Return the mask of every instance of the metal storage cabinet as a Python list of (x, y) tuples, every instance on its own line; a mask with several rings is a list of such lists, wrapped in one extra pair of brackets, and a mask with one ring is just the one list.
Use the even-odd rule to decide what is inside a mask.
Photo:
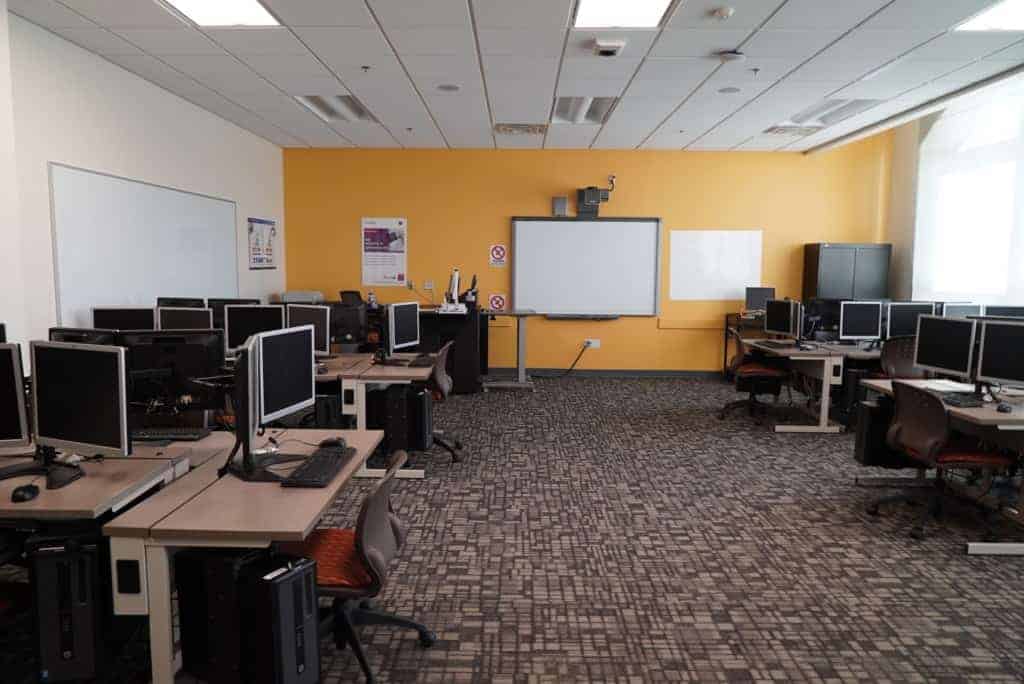
[(805, 245), (803, 291), (803, 301), (814, 299), (834, 300), (853, 299), (887, 299), (889, 289), (889, 265), (892, 249), (891, 244), (854, 244), (817, 243)]

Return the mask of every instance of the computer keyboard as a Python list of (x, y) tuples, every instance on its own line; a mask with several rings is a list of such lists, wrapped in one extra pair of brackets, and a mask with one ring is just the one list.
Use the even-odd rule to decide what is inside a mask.
[(409, 367), (432, 367), (434, 364), (434, 359), (428, 354), (420, 354), (409, 363)]
[(131, 435), (133, 441), (143, 442), (152, 441), (199, 441), (210, 435), (211, 431), (205, 428), (181, 427), (163, 427), (159, 428), (145, 428), (133, 430)]
[(942, 401), (947, 405), (958, 408), (980, 408), (984, 406), (984, 402), (973, 393), (948, 393), (942, 395)]
[(281, 485), (285, 487), (304, 488), (323, 488), (329, 485), (344, 466), (356, 453), (356, 449), (343, 446), (337, 447), (320, 447), (307, 459), (301, 463), (295, 470), (282, 480)]

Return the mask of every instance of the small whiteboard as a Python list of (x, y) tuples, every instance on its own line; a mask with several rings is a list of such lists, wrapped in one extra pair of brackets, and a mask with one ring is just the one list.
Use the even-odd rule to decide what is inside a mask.
[(675, 230), (671, 232), (670, 257), (670, 299), (696, 301), (745, 300), (745, 288), (761, 286), (762, 271), (762, 230)]

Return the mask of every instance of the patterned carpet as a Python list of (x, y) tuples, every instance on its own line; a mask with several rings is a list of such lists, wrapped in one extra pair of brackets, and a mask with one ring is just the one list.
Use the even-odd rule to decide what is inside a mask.
[[(452, 467), (443, 454), (416, 458), (429, 467), (426, 481), (398, 481), (396, 504), (411, 528), (410, 539), (380, 600), (381, 607), (425, 621), (440, 637), (434, 649), (419, 649), (414, 633), (366, 627), (362, 637), (380, 682), (937, 681), (1023, 681), (1024, 677), (1024, 559), (966, 557), (962, 545), (979, 537), (982, 528), (969, 510), (955, 511), (921, 543), (907, 537), (914, 510), (901, 504), (875, 520), (862, 512), (879, 491), (852, 487), (853, 476), (868, 474), (853, 462), (853, 436), (777, 435), (739, 415), (720, 424), (715, 409), (736, 396), (728, 384), (702, 379), (638, 380), (577, 379), (539, 380), (537, 393), (494, 393), (454, 398), (438, 410), (437, 422), (468, 445), (469, 459)], [(352, 655), (324, 641), (324, 682), (359, 681), (359, 670)], [(345, 492), (331, 516), (333, 524), (351, 524), (366, 483)], [(1021, 533), (1008, 527), (1002, 538), (1021, 539)]]

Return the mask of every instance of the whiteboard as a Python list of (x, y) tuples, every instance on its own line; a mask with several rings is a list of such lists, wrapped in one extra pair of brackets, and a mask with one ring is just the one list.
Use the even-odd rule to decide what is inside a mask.
[(762, 248), (763, 230), (672, 230), (670, 240), (670, 299), (675, 300), (694, 300), (707, 301), (730, 300), (745, 300), (745, 288), (761, 286), (762, 272)]
[(531, 310), (545, 314), (580, 315), (652, 316), (659, 314), (660, 266), (660, 220), (655, 218), (602, 219), (514, 218), (513, 223), (513, 305), (516, 310)]
[(91, 308), (98, 306), (129, 305), (155, 307), (157, 297), (237, 297), (238, 288), (236, 203), (228, 201), (51, 163), (51, 183), (58, 324), (73, 327), (92, 327)]

